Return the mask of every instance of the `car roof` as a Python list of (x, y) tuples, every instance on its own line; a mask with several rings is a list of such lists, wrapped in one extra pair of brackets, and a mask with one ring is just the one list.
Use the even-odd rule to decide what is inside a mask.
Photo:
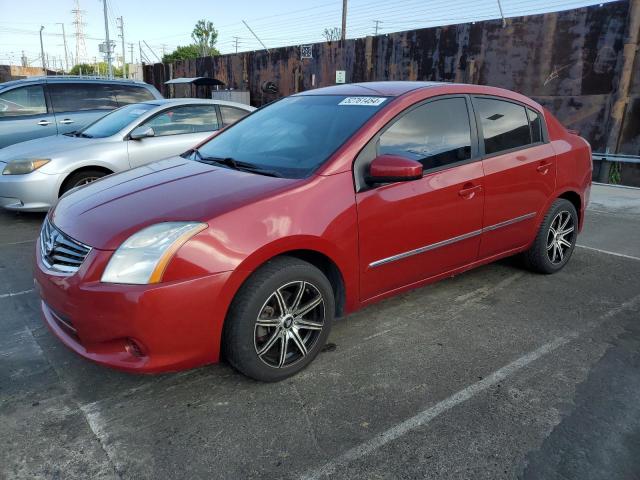
[(0, 90), (6, 88), (13, 86), (43, 83), (99, 83), (120, 84), (135, 85), (148, 86), (148, 84), (140, 80), (131, 79), (115, 78), (111, 79), (100, 77), (77, 76), (71, 75), (63, 75), (55, 76), (37, 76), (8, 81), (0, 84)]
[(214, 99), (182, 98), (175, 98), (171, 99), (156, 99), (138, 103), (162, 106), (175, 104), (179, 105), (202, 104), (219, 105), (228, 106), (249, 110), (253, 110), (256, 108), (249, 105), (240, 103)]
[(298, 95), (373, 95), (396, 97), (417, 89), (432, 88), (444, 85), (451, 85), (450, 83), (421, 81), (377, 81), (375, 82), (361, 82), (349, 84), (343, 84), (320, 88), (299, 93)]

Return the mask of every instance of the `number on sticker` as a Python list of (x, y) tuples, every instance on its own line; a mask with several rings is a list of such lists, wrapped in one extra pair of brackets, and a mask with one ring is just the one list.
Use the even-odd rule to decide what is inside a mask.
[(387, 98), (381, 97), (347, 97), (340, 102), (339, 105), (345, 105), (368, 106), (378, 106), (382, 104)]

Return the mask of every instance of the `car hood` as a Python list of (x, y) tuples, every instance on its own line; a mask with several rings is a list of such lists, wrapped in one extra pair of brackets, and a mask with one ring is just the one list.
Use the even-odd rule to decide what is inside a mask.
[(73, 191), (61, 198), (51, 214), (51, 219), (58, 228), (71, 237), (87, 245), (104, 250), (114, 250), (132, 234), (149, 225), (169, 221), (198, 221), (207, 222), (224, 213), (287, 188), (300, 181), (266, 176), (208, 165), (178, 157), (174, 157), (107, 177)]
[(99, 143), (106, 139), (99, 139), (76, 137), (61, 135), (44, 137), (15, 144), (0, 149), (0, 161), (5, 162), (16, 159), (35, 158), (52, 158), (60, 154), (67, 153), (70, 151)]

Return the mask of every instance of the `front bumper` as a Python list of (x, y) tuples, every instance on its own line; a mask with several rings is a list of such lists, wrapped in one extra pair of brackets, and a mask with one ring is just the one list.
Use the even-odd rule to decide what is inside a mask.
[(228, 302), (222, 292), (231, 272), (219, 273), (182, 281), (150, 285), (120, 285), (100, 283), (99, 278), (112, 252), (93, 249), (75, 275), (68, 276), (49, 271), (42, 262), (37, 244), (34, 271), (34, 282), (41, 299), (42, 314), (46, 323), (54, 334), (68, 347), (85, 358), (120, 370), (145, 373), (186, 369), (218, 361), (222, 328)]
[(56, 201), (61, 178), (60, 174), (46, 174), (36, 171), (23, 175), (2, 175), (1, 172), (5, 164), (0, 161), (0, 207), (11, 210), (22, 211), (47, 211)]

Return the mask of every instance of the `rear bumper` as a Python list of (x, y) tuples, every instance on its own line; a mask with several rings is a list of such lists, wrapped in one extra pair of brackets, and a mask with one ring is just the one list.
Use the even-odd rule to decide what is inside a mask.
[(94, 278), (96, 273), (95, 268), (102, 269), (111, 253), (93, 249), (79, 271), (71, 276), (63, 276), (50, 271), (42, 264), (37, 245), (34, 279), (37, 290), (42, 300), (41, 307), (44, 320), (53, 333), (68, 347), (79, 355), (103, 365), (131, 372), (149, 373), (190, 368), (218, 361), (223, 320), (226, 313), (226, 302), (220, 300), (220, 294), (231, 271), (183, 281), (151, 285), (122, 285), (104, 284), (98, 281), (82, 281), (83, 277)]
[[(52, 175), (45, 174), (38, 171), (33, 172), (25, 175), (3, 175), (0, 173), (0, 207), (11, 210), (22, 211), (47, 211), (56, 201), (61, 176), (56, 174)], [(0, 171), (4, 168), (5, 163), (0, 163)]]

